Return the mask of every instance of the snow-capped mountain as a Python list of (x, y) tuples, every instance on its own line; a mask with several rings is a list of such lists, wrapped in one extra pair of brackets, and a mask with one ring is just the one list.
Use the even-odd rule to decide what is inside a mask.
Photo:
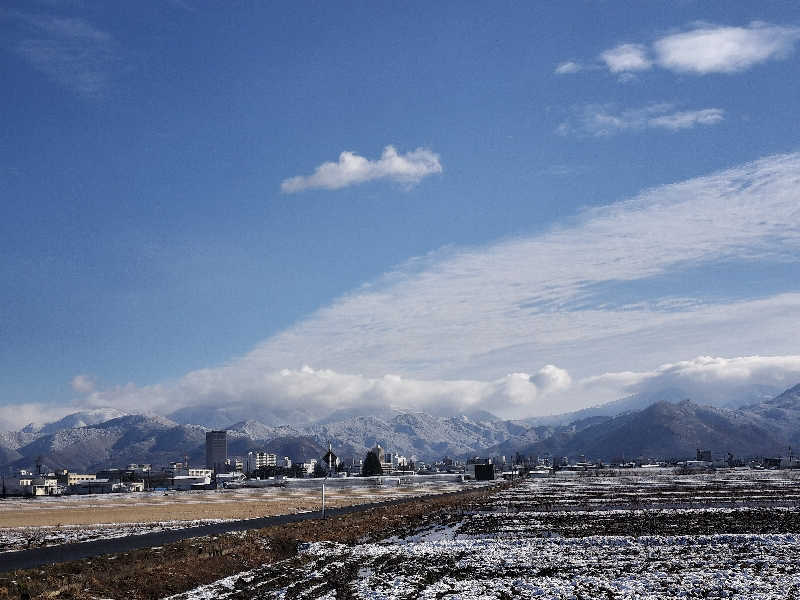
[[(565, 423), (554, 420), (550, 423), (498, 420), (489, 415), (434, 416), (423, 413), (387, 409), (376, 415), (338, 413), (339, 420), (326, 419), (307, 425), (268, 424), (252, 418), (221, 426), (228, 430), (229, 455), (244, 455), (250, 450), (268, 450), (293, 459), (307, 459), (331, 443), (340, 458), (362, 458), (367, 450), (378, 443), (390, 452), (428, 461), (447, 456), (537, 454), (572, 455), (583, 454), (603, 459), (625, 456), (686, 457), (697, 447), (710, 447), (718, 453), (750, 454), (776, 452), (787, 445), (800, 446), (800, 384), (776, 396), (738, 409), (715, 408), (686, 400), (671, 401), (678, 391), (665, 391), (659, 401), (637, 409), (643, 398), (626, 398), (603, 409), (613, 414), (594, 414), (593, 408), (569, 415), (582, 417)], [(73, 414), (55, 423), (0, 434), (0, 467), (12, 464), (29, 468), (39, 456), (49, 468), (97, 469), (137, 462), (164, 464), (187, 456), (195, 464), (204, 464), (204, 443), (209, 424), (187, 425), (161, 416), (123, 415), (106, 421), (74, 427), (67, 426), (116, 414), (98, 410)]]
[(39, 425), (32, 423), (23, 428), (22, 432), (46, 434), (53, 433), (66, 429), (85, 427), (108, 421), (120, 417), (130, 414), (114, 408), (103, 408), (89, 409), (70, 414), (57, 421)]

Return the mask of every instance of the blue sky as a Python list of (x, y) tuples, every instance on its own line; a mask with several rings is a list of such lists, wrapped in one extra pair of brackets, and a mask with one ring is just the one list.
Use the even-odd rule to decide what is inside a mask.
[[(737, 357), (749, 357), (746, 381), (791, 382), (800, 370), (792, 328), (797, 325), (800, 128), (800, 8), (792, 3), (695, 2), (507, 4), (454, 3), (238, 4), (230, 6), (188, 1), (168, 3), (10, 2), (0, 9), (3, 94), (0, 139), (0, 390), (8, 421), (85, 404), (113, 404), (128, 410), (244, 399), (269, 405), (297, 397), (326, 407), (379, 401), (425, 407), (461, 399), (514, 416), (609, 399), (678, 364), (711, 355), (720, 380)], [(615, 387), (586, 387), (600, 376), (618, 382)], [(608, 374), (649, 373), (621, 381)]]

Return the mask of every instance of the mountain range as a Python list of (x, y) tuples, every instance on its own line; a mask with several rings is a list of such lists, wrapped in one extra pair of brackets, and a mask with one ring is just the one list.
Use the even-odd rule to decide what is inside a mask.
[[(298, 425), (269, 425), (253, 418), (227, 424), (229, 455), (244, 455), (255, 448), (299, 460), (321, 456), (330, 441), (339, 457), (360, 459), (368, 449), (379, 443), (388, 451), (425, 461), (449, 457), (534, 455), (581, 456), (607, 460), (618, 458), (691, 458), (697, 448), (710, 449), (717, 456), (732, 453), (740, 457), (784, 454), (789, 446), (800, 447), (800, 384), (766, 399), (764, 389), (750, 390), (749, 403), (739, 398), (732, 404), (702, 405), (685, 398), (680, 390), (667, 389), (655, 394), (632, 396), (607, 404), (557, 416), (522, 420), (501, 420), (486, 412), (452, 416), (436, 416), (387, 408), (377, 414), (361, 414), (352, 410), (337, 412), (319, 421)], [(205, 433), (209, 427), (218, 428), (225, 412), (214, 408), (210, 422), (195, 424), (178, 422), (189, 416), (203, 417), (202, 407), (165, 417), (155, 415), (125, 414), (112, 408), (77, 412), (53, 423), (27, 426), (18, 431), (0, 433), (0, 468), (31, 466), (37, 461), (50, 468), (90, 471), (133, 463), (164, 464), (187, 457), (191, 464), (203, 464)]]

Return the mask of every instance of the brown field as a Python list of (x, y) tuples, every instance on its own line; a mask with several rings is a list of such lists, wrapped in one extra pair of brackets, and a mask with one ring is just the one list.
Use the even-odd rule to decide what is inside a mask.
[[(463, 494), (452, 496), (433, 496), (417, 502), (412, 496), (403, 504), (370, 508), (364, 512), (333, 517), (324, 521), (313, 520), (218, 536), (195, 538), (160, 547), (101, 557), (0, 574), (0, 599), (15, 599), (54, 598), (76, 600), (104, 599), (153, 600), (181, 592), (257, 566), (285, 559), (304, 560), (297, 557), (298, 543), (308, 541), (331, 540), (351, 544), (380, 539), (393, 535), (406, 535), (430, 522), (436, 522), (442, 513), (464, 514), (489, 501), (498, 488), (482, 486)], [(393, 490), (364, 489), (361, 502), (387, 496)], [(405, 490), (401, 492), (419, 497), (420, 489)]]
[[(71, 525), (89, 525), (119, 523), (145, 523), (181, 520), (222, 519), (242, 519), (317, 510), (321, 509), (321, 496), (319, 488), (273, 488), (183, 492), (127, 494), (114, 494), (28, 499), (6, 499), (0, 503), (0, 529), (19, 527)], [(326, 507), (337, 507), (411, 496), (416, 496), (462, 489), (463, 485), (441, 482), (404, 487), (362, 487), (326, 488)]]

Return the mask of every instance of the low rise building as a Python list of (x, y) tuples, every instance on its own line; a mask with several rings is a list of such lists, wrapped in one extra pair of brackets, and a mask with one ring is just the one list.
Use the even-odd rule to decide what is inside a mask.
[(96, 480), (97, 477), (96, 474), (91, 474), (69, 473), (69, 471), (66, 475), (66, 483), (68, 486), (77, 484), (81, 482), (87, 481), (91, 481)]
[(95, 494), (110, 493), (113, 489), (115, 482), (107, 478), (95, 478), (77, 482), (67, 487), (67, 493), (80, 495)]
[(466, 465), (465, 476), (477, 481), (495, 480), (495, 465), (490, 462), (479, 463), (471, 462)]
[(136, 463), (132, 463), (128, 465), (127, 470), (132, 471), (138, 473), (146, 473), (150, 472), (152, 468), (152, 464), (141, 463), (143, 464)]
[(187, 475), (193, 477), (208, 477), (210, 478), (213, 472), (211, 469), (201, 468), (190, 468), (185, 470), (182, 474)]
[(206, 476), (186, 475), (174, 475), (168, 483), (168, 487), (177, 490), (181, 490), (202, 489), (210, 485), (211, 481), (211, 477), (207, 475)]

